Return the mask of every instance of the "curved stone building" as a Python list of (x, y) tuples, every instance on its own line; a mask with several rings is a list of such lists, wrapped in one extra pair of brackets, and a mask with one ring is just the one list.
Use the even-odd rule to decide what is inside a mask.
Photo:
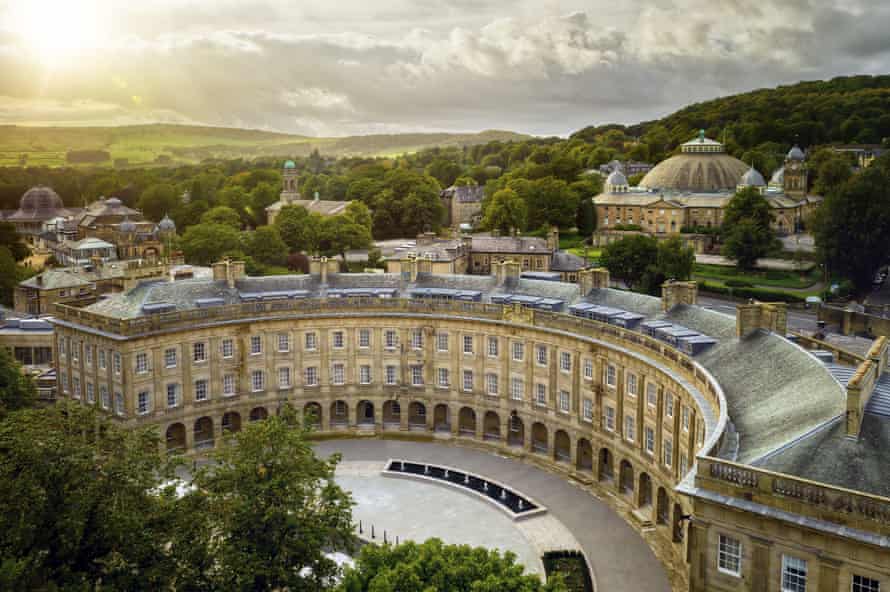
[(519, 278), (520, 264), (495, 263), (492, 276), (431, 275), (407, 268), (399, 274), (338, 274), (332, 261), (317, 260), (305, 276), (245, 277), (243, 263), (224, 262), (214, 265), (214, 279), (146, 284), (81, 310), (60, 306), (55, 320), (55, 358), (61, 396), (106, 410), (126, 426), (157, 425), (169, 450), (198, 451), (218, 445), (224, 433), (274, 414), (286, 404), (296, 407), (323, 435), (409, 436), (483, 448), (545, 467), (572, 480), (614, 507), (644, 536), (666, 567), (675, 590), (879, 590), (890, 583), (890, 481), (881, 471), (832, 470), (824, 455), (848, 464), (863, 450), (877, 466), (888, 459), (879, 433), (890, 433), (889, 419), (874, 416), (865, 404), (887, 361), (886, 344), (878, 342), (846, 388), (820, 360), (786, 338), (784, 305), (740, 304), (737, 319), (696, 306), (695, 283), (666, 283), (662, 299), (609, 289), (605, 270), (582, 270), (579, 285)]

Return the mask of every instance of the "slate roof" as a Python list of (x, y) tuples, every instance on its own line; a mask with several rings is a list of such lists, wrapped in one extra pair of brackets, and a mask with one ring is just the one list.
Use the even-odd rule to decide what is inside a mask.
[(546, 239), (535, 237), (520, 236), (514, 237), (494, 237), (472, 236), (472, 250), (476, 252), (488, 252), (534, 254), (545, 253), (549, 250)]
[(571, 272), (578, 271), (586, 268), (587, 265), (583, 257), (561, 250), (553, 253), (550, 267), (552, 271)]
[[(19, 283), (19, 286), (43, 290), (49, 290), (85, 286), (92, 282), (82, 274), (63, 269), (54, 269), (45, 271), (33, 277), (26, 279)], [(37, 283), (39, 278), (41, 283)]]

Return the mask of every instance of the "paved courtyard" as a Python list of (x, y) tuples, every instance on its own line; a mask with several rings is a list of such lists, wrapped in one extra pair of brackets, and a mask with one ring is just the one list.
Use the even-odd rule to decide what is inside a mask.
[[(382, 461), (393, 457), (446, 465), (465, 470), (499, 481), (537, 500), (548, 508), (552, 523), (530, 521), (522, 535), (538, 548), (569, 543), (558, 529), (564, 526), (585, 552), (593, 568), (597, 590), (604, 592), (622, 592), (626, 591), (669, 592), (670, 588), (666, 572), (646, 543), (627, 523), (604, 503), (561, 477), (512, 459), (457, 446), (436, 443), (359, 439), (323, 441), (315, 445), (320, 455), (342, 452), (344, 463)], [(437, 512), (443, 511), (432, 503), (441, 487), (428, 486), (416, 490), (416, 504), (429, 514), (431, 507)]]

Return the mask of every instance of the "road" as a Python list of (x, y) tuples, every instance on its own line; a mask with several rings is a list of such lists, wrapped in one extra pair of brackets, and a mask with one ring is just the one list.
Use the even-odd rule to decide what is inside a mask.
[[(787, 313), (788, 317), (788, 328), (800, 331), (815, 331), (817, 328), (817, 321), (815, 309), (796, 309), (789, 308)], [(733, 316), (735, 316), (738, 302), (712, 295), (703, 295), (699, 294), (698, 301), (699, 305), (712, 310)]]

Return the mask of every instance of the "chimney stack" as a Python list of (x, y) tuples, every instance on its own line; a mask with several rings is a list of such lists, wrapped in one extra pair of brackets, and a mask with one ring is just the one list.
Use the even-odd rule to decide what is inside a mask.
[(757, 329), (762, 329), (776, 333), (784, 337), (787, 333), (787, 304), (782, 302), (766, 303), (751, 300), (748, 304), (737, 304), (737, 336), (742, 339)]
[(662, 284), (662, 305), (663, 311), (667, 312), (677, 305), (693, 305), (697, 303), (697, 282), (691, 281), (681, 281), (669, 280)]

